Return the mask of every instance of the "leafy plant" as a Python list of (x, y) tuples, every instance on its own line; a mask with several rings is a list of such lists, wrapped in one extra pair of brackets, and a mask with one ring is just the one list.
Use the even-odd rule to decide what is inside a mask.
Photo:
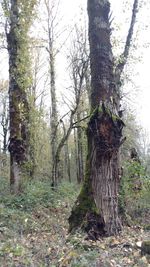
[(146, 176), (144, 167), (138, 162), (134, 161), (127, 161), (124, 166), (124, 174), (121, 180), (120, 192), (119, 201), (120, 212), (123, 214), (130, 215), (133, 220), (138, 217), (142, 216), (145, 217), (145, 215), (148, 211), (150, 207), (150, 178)]

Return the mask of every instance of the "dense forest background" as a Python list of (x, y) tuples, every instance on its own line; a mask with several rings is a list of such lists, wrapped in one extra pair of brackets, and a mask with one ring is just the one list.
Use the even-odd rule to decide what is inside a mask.
[[(125, 0), (119, 13), (124, 15), (124, 23), (118, 15), (118, 21), (113, 14), (114, 1), (110, 13), (105, 11), (107, 1), (101, 1), (103, 12), (99, 14), (99, 28), (107, 37), (110, 64), (109, 68), (104, 68), (107, 64), (107, 50), (105, 56), (100, 59), (103, 64), (98, 66), (102, 74), (108, 72), (107, 80), (112, 75), (115, 89), (108, 95), (107, 90), (107, 81), (103, 81), (99, 84), (103, 89), (101, 94), (97, 93), (93, 78), (96, 72), (92, 64), (99, 54), (95, 56), (92, 47), (92, 37), (88, 28), (88, 21), (85, 2), (76, 8), (76, 18), (70, 18), (72, 11), (68, 14), (64, 8), (63, 1), (48, 0), (12, 1), (3, 0), (0, 5), (0, 49), (1, 53), (0, 74), (0, 230), (0, 266), (63, 266), (117, 266), (149, 266), (149, 259), (144, 253), (141, 257), (142, 241), (146, 240), (146, 254), (149, 233), (150, 205), (150, 146), (149, 131), (142, 127), (141, 121), (135, 112), (136, 100), (140, 94), (136, 80), (138, 81), (139, 64), (143, 61), (142, 55), (149, 45), (147, 40), (143, 39), (143, 32), (147, 30), (148, 21), (143, 19), (144, 10), (148, 8), (146, 2), (134, 0), (132, 4)], [(113, 162), (108, 169), (119, 181), (115, 189), (108, 193), (110, 198), (117, 198), (118, 211), (116, 216), (109, 204), (101, 205), (102, 217), (99, 211), (97, 195), (102, 195), (103, 190), (97, 193), (94, 187), (87, 179), (88, 167), (93, 168), (93, 161), (88, 156), (96, 151), (91, 147), (97, 138), (96, 134), (97, 128), (93, 128), (93, 119), (101, 130), (99, 137), (103, 138), (103, 131), (105, 132), (104, 141), (107, 134), (107, 120), (111, 122), (112, 132), (118, 133), (116, 147), (109, 146), (105, 147), (103, 153), (96, 152), (96, 156), (102, 163), (98, 168), (107, 168), (103, 162), (102, 158), (105, 153), (104, 161)], [(102, 238), (106, 233), (98, 233), (100, 216), (103, 220), (101, 228), (107, 229), (107, 236), (117, 233), (117, 237)], [(108, 222), (104, 210), (108, 209), (115, 223), (115, 231), (110, 226), (110, 215)], [(116, 222), (119, 215), (123, 228), (121, 236), (118, 236), (119, 228)], [(88, 8), (88, 15), (91, 20), (94, 12), (92, 8)], [(118, 153), (119, 157), (113, 159), (114, 152), (107, 152), (110, 148)], [(74, 236), (67, 233), (69, 229), (75, 228)], [(76, 228), (74, 215), (82, 229)], [(101, 50), (102, 44), (99, 40), (99, 53), (106, 52)], [(97, 202), (92, 208), (93, 194)], [(108, 177), (108, 182), (113, 189), (113, 184)], [(86, 199), (88, 207), (82, 206)], [(98, 109), (96, 99), (100, 99)], [(109, 30), (105, 32), (105, 23)], [(109, 255), (109, 261), (106, 260), (106, 254)], [(92, 135), (89, 133), (92, 127)], [(107, 176), (105, 170), (103, 176)]]

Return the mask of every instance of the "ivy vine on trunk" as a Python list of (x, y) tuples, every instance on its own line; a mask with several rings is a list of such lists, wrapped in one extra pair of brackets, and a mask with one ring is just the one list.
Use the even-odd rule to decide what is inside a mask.
[(7, 45), (9, 57), (9, 107), (10, 129), (9, 149), (10, 155), (10, 180), (11, 190), (13, 193), (17, 193), (20, 191), (23, 178), (25, 177), (30, 164), (28, 155), (29, 147), (29, 105), (27, 95), (27, 90), (30, 88), (32, 77), (31, 78), (30, 67), (29, 40), (28, 33), (33, 17), (33, 13), (36, 2), (36, 0), (23, 1), (23, 0), (18, 1), (16, 0), (12, 0), (8, 1), (4, 1), (3, 6), (9, 25), (7, 32), (6, 30), (7, 41)]

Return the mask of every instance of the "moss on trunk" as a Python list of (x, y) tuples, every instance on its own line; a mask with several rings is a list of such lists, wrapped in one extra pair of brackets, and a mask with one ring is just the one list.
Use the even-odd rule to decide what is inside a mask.
[(105, 234), (104, 227), (104, 222), (102, 217), (101, 216), (99, 211), (96, 206), (92, 190), (92, 185), (91, 185), (89, 168), (88, 159), (87, 161), (86, 172), (86, 176), (81, 190), (76, 202), (75, 203), (71, 214), (69, 218), (69, 232), (73, 232), (77, 229), (79, 228), (88, 233), (88, 237), (93, 240), (97, 240), (100, 236)]
[[(99, 197), (95, 189), (95, 183), (99, 182), (103, 188), (103, 179), (100, 181), (102, 173), (100, 175), (98, 171), (102, 171), (103, 166), (103, 162), (108, 162), (108, 166), (111, 170), (112, 166), (111, 159), (116, 151), (119, 147), (120, 143), (120, 137), (122, 126), (122, 121), (118, 116), (112, 115), (111, 111), (108, 111), (104, 104), (102, 106), (97, 108), (93, 111), (89, 121), (87, 134), (88, 140), (88, 151), (86, 167), (86, 172), (84, 182), (81, 191), (75, 204), (72, 211), (69, 221), (70, 226), (69, 230), (72, 231), (80, 227), (81, 228), (86, 231), (91, 239), (98, 239), (102, 235), (109, 235), (108, 224), (110, 223), (105, 217), (104, 205), (102, 205), (102, 211), (97, 197), (103, 202), (108, 201), (114, 201), (115, 196), (117, 204), (117, 197), (115, 194), (118, 182), (118, 173), (115, 173), (112, 168), (112, 172), (117, 176), (110, 178), (115, 180), (113, 187), (115, 188), (108, 196), (109, 200), (105, 199), (107, 196), (103, 195), (103, 191), (99, 191)], [(107, 134), (107, 125), (109, 125), (111, 129), (109, 137)], [(113, 218), (114, 224), (118, 224), (118, 228), (120, 227), (119, 224), (118, 219)], [(93, 153), (96, 153), (95, 163), (93, 165)], [(112, 208), (107, 207), (110, 211), (110, 217), (113, 213)], [(95, 174), (97, 178), (95, 179)], [(116, 166), (115, 169), (116, 172)]]
[[(90, 152), (87, 156), (86, 165), (86, 171), (83, 184), (79, 195), (76, 201), (72, 210), (71, 216), (69, 218), (69, 231), (72, 231), (80, 227), (86, 229), (87, 225), (87, 215), (91, 213), (97, 215), (98, 213), (94, 199), (92, 187), (91, 173), (90, 162)], [(90, 118), (90, 122), (94, 117), (96, 113), (97, 115), (97, 109), (95, 109), (92, 114)]]
[(93, 196), (91, 188), (91, 182), (89, 178), (90, 176), (89, 172), (88, 159), (87, 162), (87, 167), (86, 165), (87, 170), (85, 180), (77, 200), (73, 208), (72, 213), (69, 219), (70, 229), (70, 231), (84, 225), (84, 220), (88, 212), (92, 211), (90, 212), (96, 213), (96, 207)]

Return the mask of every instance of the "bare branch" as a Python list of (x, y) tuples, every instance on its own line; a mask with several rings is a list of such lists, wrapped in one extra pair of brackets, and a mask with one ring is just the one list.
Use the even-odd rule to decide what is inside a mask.
[(84, 121), (90, 117), (90, 115), (89, 115), (85, 117), (80, 120), (73, 123), (73, 125), (77, 124), (83, 121)]
[[(63, 119), (70, 113), (70, 110), (62, 116), (58, 122), (55, 128), (54, 137), (56, 133), (58, 128), (59, 124), (62, 123)], [(55, 138), (53, 138), (52, 140), (53, 142)]]
[(127, 37), (126, 40), (126, 41), (123, 53), (122, 54), (120, 57), (120, 61), (116, 68), (116, 69), (115, 73), (116, 71), (117, 79), (119, 80), (122, 73), (127, 62), (127, 61), (129, 54), (130, 49), (132, 40), (133, 38), (134, 29), (136, 21), (136, 18), (138, 11), (139, 0), (134, 0), (132, 12), (132, 15), (130, 24)]

